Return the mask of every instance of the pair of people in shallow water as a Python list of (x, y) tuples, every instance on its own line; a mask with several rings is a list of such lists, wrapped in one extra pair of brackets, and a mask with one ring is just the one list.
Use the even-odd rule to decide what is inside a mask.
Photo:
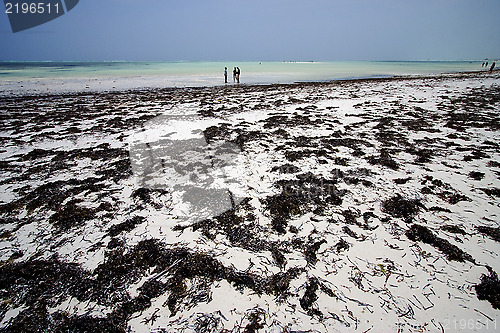
[[(233, 82), (240, 84), (240, 79), (241, 69), (240, 71), (239, 67), (234, 67), (233, 72)], [(224, 73), (225, 83), (228, 83), (228, 76), (227, 67), (225, 67)]]

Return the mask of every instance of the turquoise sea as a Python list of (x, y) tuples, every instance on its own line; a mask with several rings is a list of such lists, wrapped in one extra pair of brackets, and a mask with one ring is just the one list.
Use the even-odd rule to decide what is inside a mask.
[(228, 67), (229, 84), (233, 84), (232, 69), (237, 66), (241, 69), (241, 84), (260, 84), (287, 83), (307, 81), (318, 81), (414, 75), (426, 75), (455, 72), (483, 70), (482, 61), (429, 61), (407, 62), (402, 61), (364, 62), (244, 62), (226, 61), (224, 62), (0, 62), (0, 91), (3, 95), (13, 93), (36, 93), (95, 90), (113, 90), (143, 88), (201, 86), (212, 86), (224, 84), (223, 74), (224, 67)]

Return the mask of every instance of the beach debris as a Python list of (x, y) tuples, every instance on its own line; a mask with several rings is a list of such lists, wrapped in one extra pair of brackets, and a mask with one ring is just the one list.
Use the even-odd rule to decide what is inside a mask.
[(135, 216), (135, 217), (128, 219), (125, 221), (121, 223), (112, 226), (108, 229), (108, 233), (110, 237), (114, 237), (119, 235), (120, 233), (125, 232), (129, 232), (133, 230), (136, 226), (144, 222), (145, 222), (146, 218), (142, 216)]
[(500, 242), (500, 227), (495, 227), (497, 228), (485, 226), (479, 226), (475, 228), (481, 233), (485, 235), (498, 242)]
[(317, 278), (313, 277), (308, 279), (307, 283), (306, 283), (304, 295), (300, 299), (300, 304), (302, 308), (306, 311), (309, 316), (316, 316), (322, 319), (323, 315), (322, 312), (316, 307), (314, 305), (318, 298), (316, 294), (319, 288), (319, 283)]
[[(430, 308), (441, 306), (446, 313), (459, 309), (473, 316), (480, 312), (487, 320), (495, 321), (495, 314), (485, 310), (498, 308), (498, 276), (491, 268), (473, 286), (485, 309), (474, 312), (462, 295), (470, 272), (488, 266), (500, 236), (493, 213), (500, 191), (492, 181), (500, 176), (496, 135), (499, 128), (500, 87), (489, 83), (494, 77), (460, 79), (368, 80), (364, 82), (261, 86), (241, 86), (233, 91), (222, 88), (194, 88), (2, 98), (0, 104), (2, 124), (0, 178), (0, 241), (4, 244), (0, 253), (0, 332), (92, 332), (169, 331), (220, 332), (302, 331), (326, 332), (337, 325), (364, 332), (376, 330), (374, 320), (388, 320), (389, 327), (403, 332), (439, 328), (439, 319)], [(190, 182), (215, 179), (209, 168), (228, 166), (233, 160), (256, 168), (255, 173), (238, 172), (236, 178), (247, 180), (250, 192), (240, 197), (224, 187), (224, 206), (196, 219), (183, 219), (172, 209), (175, 194), (163, 185), (176, 167), (187, 176), (175, 184), (182, 195)], [(175, 114), (178, 110), (188, 129), (199, 122), (210, 125), (186, 131), (198, 139), (180, 142), (172, 154), (154, 155), (153, 178), (136, 178), (134, 154), (130, 155), (128, 137), (139, 133), (157, 116)], [(163, 141), (155, 133), (139, 147), (147, 161), (147, 153), (167, 152)], [(192, 203), (207, 203), (217, 192), (195, 191)], [(228, 293), (249, 301), (236, 304), (217, 303)], [(446, 97), (413, 98), (416, 88), (419, 95), (431, 90)], [(457, 297), (458, 303), (437, 296), (436, 287)], [(450, 264), (450, 260), (474, 263), (478, 265)], [(361, 99), (358, 104), (351, 109), (351, 98)], [(462, 88), (464, 81), (480, 89)], [(425, 109), (413, 105), (425, 101)], [(408, 260), (413, 252), (417, 261)], [(438, 272), (447, 279), (436, 278)]]
[(343, 239), (341, 238), (335, 245), (334, 247), (337, 253), (341, 253), (339, 252), (349, 249), (350, 245)]
[(500, 197), (500, 188), (481, 188), (482, 191), (488, 195), (492, 197)]
[(484, 178), (485, 174), (484, 172), (472, 171), (467, 175), (470, 177), (470, 178), (478, 181), (482, 180)]
[(245, 327), (243, 332), (246, 333), (257, 333), (259, 330), (264, 328), (266, 323), (266, 316), (267, 314), (264, 309), (257, 307), (253, 309), (250, 312), (245, 315), (245, 319), (249, 321), (249, 322)]
[(489, 275), (482, 274), (480, 284), (474, 286), (477, 294), (478, 299), (485, 300), (489, 301), (494, 309), (500, 310), (500, 281), (496, 272), (495, 272), (487, 265), (488, 272), (489, 270)]
[(49, 218), (49, 222), (57, 228), (59, 232), (66, 231), (77, 226), (81, 226), (87, 221), (92, 219), (96, 217), (95, 211), (91, 209), (80, 206), (76, 204), (79, 201), (73, 200), (64, 205), (60, 210), (53, 214)]
[(321, 246), (322, 245), (326, 243), (326, 240), (323, 239), (318, 241), (314, 240), (311, 239), (305, 246), (304, 255), (306, 260), (309, 265), (313, 265), (317, 263), (318, 259), (317, 257), (317, 253)]
[(397, 170), (399, 169), (399, 165), (392, 157), (391, 151), (385, 148), (380, 150), (380, 152), (379, 156), (371, 156), (367, 157), (367, 159), (370, 164), (377, 165), (381, 165), (389, 168), (393, 170)]
[(382, 211), (393, 216), (397, 218), (402, 218), (408, 223), (412, 221), (413, 217), (419, 213), (420, 209), (424, 207), (420, 199), (407, 199), (403, 197), (398, 193), (397, 195), (386, 200), (382, 204)]
[(469, 235), (462, 229), (462, 227), (455, 225), (445, 225), (441, 227), (441, 230), (455, 234), (465, 235)]
[(475, 264), (475, 261), (470, 254), (468, 254), (446, 240), (438, 237), (433, 234), (427, 227), (418, 224), (414, 224), (405, 233), (408, 238), (413, 241), (420, 241), (424, 243), (428, 244), (436, 248), (446, 255), (448, 260), (453, 260), (461, 262), (468, 261)]

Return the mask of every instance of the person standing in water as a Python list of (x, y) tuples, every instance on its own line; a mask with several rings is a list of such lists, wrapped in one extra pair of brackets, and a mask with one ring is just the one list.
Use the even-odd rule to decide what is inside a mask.
[(490, 68), (490, 72), (492, 72), (495, 67), (496, 63), (494, 62), (493, 62)]
[(228, 76), (227, 67), (225, 67), (224, 74), (225, 83), (227, 84), (228, 82)]
[(238, 66), (237, 68), (236, 66), (236, 80), (239, 85), (240, 81), (240, 77), (241, 71)]

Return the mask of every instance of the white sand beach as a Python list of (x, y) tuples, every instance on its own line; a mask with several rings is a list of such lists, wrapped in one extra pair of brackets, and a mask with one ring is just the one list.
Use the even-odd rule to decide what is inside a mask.
[(394, 78), (277, 85), (253, 85), (0, 97), (0, 141), (0, 333), (30, 327), (35, 331), (101, 329), (113, 332), (495, 332), (500, 329), (500, 259), (500, 72), (453, 74), (415, 78)]

